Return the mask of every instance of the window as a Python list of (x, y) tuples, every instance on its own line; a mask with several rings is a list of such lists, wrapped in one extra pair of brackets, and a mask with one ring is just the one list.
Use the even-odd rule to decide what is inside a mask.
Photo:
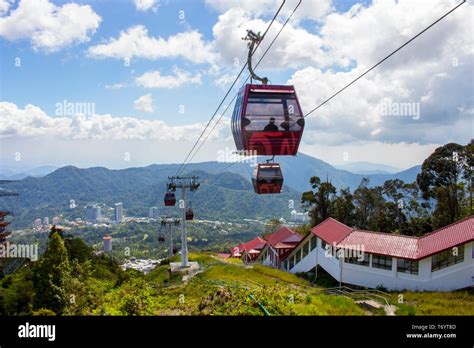
[(302, 248), (303, 255), (302, 258), (306, 257), (308, 255), (309, 251), (309, 242), (307, 242)]
[(317, 245), (317, 237), (313, 235), (310, 240), (310, 250), (313, 250)]
[(289, 270), (291, 270), (294, 266), (294, 257), (291, 257), (289, 260)]
[(392, 268), (392, 258), (391, 256), (379, 255), (373, 255), (372, 258), (372, 267), (377, 268), (389, 270)]
[(367, 253), (363, 253), (363, 259), (359, 261), (359, 257), (355, 256), (345, 257), (344, 260), (347, 263), (355, 264), (365, 266), (369, 266), (369, 254)]
[(300, 131), (303, 118), (295, 98), (294, 94), (279, 93), (255, 93), (249, 92), (245, 116), (246, 127), (244, 128), (248, 131)]
[(237, 100), (235, 106), (232, 118), (232, 130), (233, 136), (236, 141), (236, 145), (238, 150), (243, 150), (244, 148), (242, 137), (241, 126), (240, 115), (241, 117), (242, 106), (243, 90), (239, 91), (239, 92)]
[(398, 260), (397, 258), (397, 272), (412, 274), (414, 274), (418, 275), (419, 262), (416, 260), (412, 260), (399, 258)]
[(461, 246), (454, 247), (450, 249), (432, 256), (432, 272), (460, 263), (464, 261), (464, 245), (459, 245)]
[(327, 243), (323, 240), (321, 240), (322, 242), (321, 246), (323, 250), (326, 250)]
[(283, 265), (283, 269), (286, 270), (288, 270), (287, 266), (288, 268), (288, 260), (285, 260)]
[(301, 250), (298, 250), (295, 255), (296, 257), (295, 264), (299, 263), (301, 259)]

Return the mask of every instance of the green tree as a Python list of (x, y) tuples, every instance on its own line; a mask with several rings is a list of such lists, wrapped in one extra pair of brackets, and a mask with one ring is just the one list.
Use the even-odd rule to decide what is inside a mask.
[(153, 294), (153, 290), (148, 282), (140, 278), (134, 278), (122, 287), (120, 292), (121, 300), (121, 304), (120, 308), (122, 312), (126, 315), (130, 316), (151, 315), (153, 302), (152, 301)]
[(318, 224), (323, 221), (327, 218), (331, 216), (332, 210), (332, 202), (335, 197), (336, 192), (336, 188), (329, 182), (321, 182), (320, 177), (314, 176), (309, 180), (313, 190), (309, 191), (303, 193), (301, 202), (309, 211), (312, 220), (311, 223), (313, 226)]
[(280, 220), (281, 219), (273, 218), (266, 224), (265, 223), (264, 231), (264, 235), (263, 233), (264, 238), (269, 235), (275, 232), (281, 227), (282, 227), (282, 224)]
[(34, 291), (33, 304), (34, 309), (48, 309), (53, 311), (57, 314), (61, 314), (65, 308), (67, 299), (66, 286), (70, 276), (70, 269), (68, 255), (64, 242), (59, 233), (55, 232), (51, 234), (47, 249), (41, 259), (37, 261), (33, 268), (33, 287)]
[(78, 238), (65, 239), (65, 245), (68, 252), (70, 261), (77, 259), (81, 263), (82, 263), (89, 259), (93, 249), (89, 247), (82, 239)]
[(406, 184), (402, 180), (398, 179), (394, 179), (392, 180), (388, 180), (384, 182), (383, 189), (383, 194), (392, 200), (391, 204), (386, 206), (389, 209), (396, 209), (396, 217), (398, 225), (398, 231), (401, 232), (402, 230), (402, 218), (405, 202), (404, 198), (406, 198), (403, 190)]
[(349, 188), (341, 189), (339, 196), (336, 196), (333, 203), (333, 212), (332, 217), (345, 224), (349, 226), (354, 226), (356, 221), (355, 216), (355, 206), (353, 202), (354, 197)]
[(423, 194), (423, 198), (427, 200), (432, 199), (436, 199), (436, 205), (433, 214), (433, 227), (436, 229), (452, 223), (460, 219), (462, 203), (464, 200), (464, 193), (465, 181), (468, 170), (469, 163), (473, 161), (469, 158), (469, 152), (461, 145), (454, 143), (450, 143), (436, 149), (423, 163), (421, 172), (417, 177), (417, 182)]
[(474, 196), (473, 198), (474, 186), (473, 178), (474, 174), (473, 172), (474, 170), (474, 139), (471, 139), (470, 143), (465, 146), (463, 156), (465, 158), (464, 169), (464, 179), (469, 192), (467, 199), (467, 204), (465, 205), (465, 209), (462, 213), (463, 216), (474, 215)]

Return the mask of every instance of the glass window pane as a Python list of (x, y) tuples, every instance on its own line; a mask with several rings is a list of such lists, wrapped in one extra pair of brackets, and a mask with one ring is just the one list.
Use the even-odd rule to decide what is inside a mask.
[(307, 256), (308, 254), (308, 247), (309, 243), (308, 242), (302, 247), (303, 253), (303, 258)]

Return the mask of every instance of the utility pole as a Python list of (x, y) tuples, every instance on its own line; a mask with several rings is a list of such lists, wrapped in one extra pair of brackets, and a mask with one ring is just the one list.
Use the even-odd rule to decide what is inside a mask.
[(167, 187), (175, 192), (176, 188), (181, 188), (181, 200), (179, 203), (179, 207), (183, 209), (182, 214), (181, 227), (182, 225), (181, 242), (181, 268), (185, 268), (188, 267), (188, 253), (187, 242), (186, 219), (186, 190), (188, 189), (192, 192), (198, 189), (199, 185), (197, 176), (185, 177), (177, 176), (167, 178), (171, 181)]
[(178, 226), (180, 222), (180, 218), (173, 218), (165, 216), (166, 217), (161, 217), (161, 223), (162, 227), (167, 225), (169, 229), (169, 252), (168, 254), (170, 259), (173, 255), (173, 251), (174, 247), (173, 242), (172, 225)]

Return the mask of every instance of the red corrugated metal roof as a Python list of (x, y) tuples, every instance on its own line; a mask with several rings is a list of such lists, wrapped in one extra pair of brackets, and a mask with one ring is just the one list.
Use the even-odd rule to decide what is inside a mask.
[(354, 230), (336, 245), (342, 248), (363, 250), (365, 252), (412, 259), (416, 258), (417, 248), (417, 238), (413, 237), (370, 231)]
[(423, 258), (438, 252), (464, 243), (468, 241), (474, 240), (474, 216), (471, 216), (464, 219), (425, 235), (418, 239), (418, 253), (417, 258)]
[(265, 246), (266, 242), (265, 240), (259, 237), (256, 237), (256, 238), (250, 241), (245, 243), (241, 243), (235, 247), (230, 248), (230, 252), (232, 257), (240, 257), (243, 252), (247, 250), (256, 249), (261, 249)]
[(337, 243), (337, 247), (353, 249), (353, 248), (363, 246), (365, 252), (386, 255), (403, 258), (414, 259), (421, 259), (431, 255), (464, 243), (474, 240), (474, 215), (420, 237), (415, 237), (370, 231), (354, 230), (347, 235), (343, 240)]
[(283, 242), (296, 243), (300, 241), (303, 237), (297, 233), (285, 226), (281, 228), (275, 232), (271, 234), (266, 237), (266, 241), (272, 246), (274, 246), (279, 243)]
[(256, 238), (248, 242), (243, 244), (243, 250), (247, 250), (246, 251), (253, 249), (260, 250), (265, 246), (266, 242), (265, 240), (259, 237), (256, 237)]
[(311, 232), (325, 241), (325, 242), (330, 244), (337, 243), (349, 234), (353, 229), (350, 227), (332, 218), (328, 218), (319, 224), (312, 228)]

